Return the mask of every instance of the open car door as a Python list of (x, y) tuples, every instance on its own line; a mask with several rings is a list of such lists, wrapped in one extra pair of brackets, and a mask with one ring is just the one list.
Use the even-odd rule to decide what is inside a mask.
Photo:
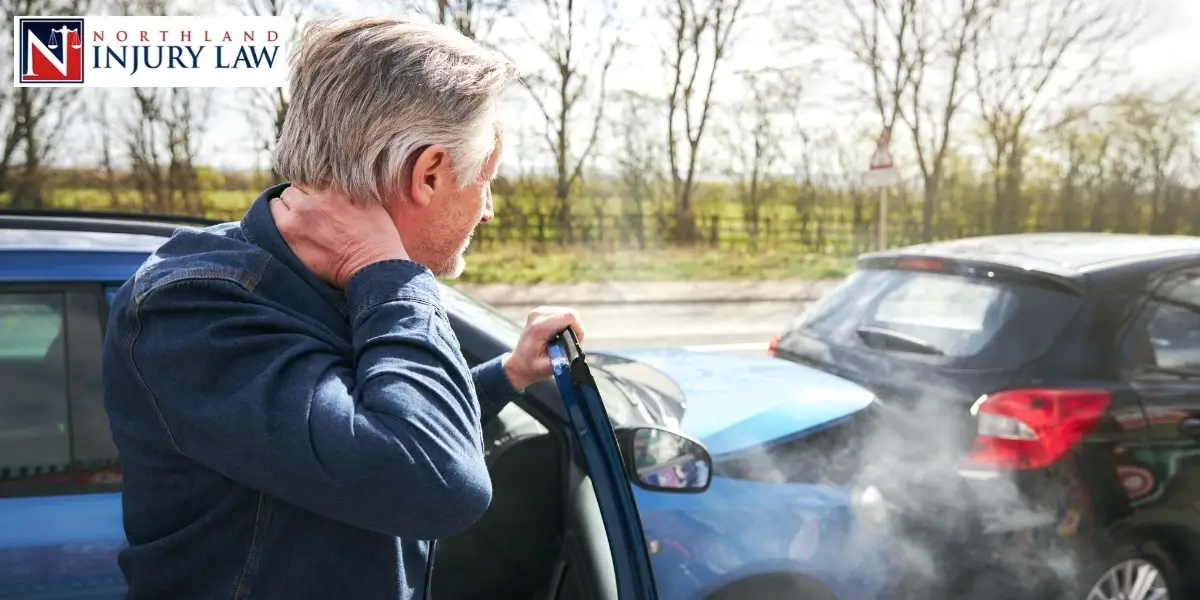
[(575, 439), (592, 480), (612, 554), (619, 600), (655, 600), (657, 596), (650, 559), (641, 522), (616, 436), (583, 353), (572, 329), (567, 329), (548, 346), (555, 380), (576, 435)]

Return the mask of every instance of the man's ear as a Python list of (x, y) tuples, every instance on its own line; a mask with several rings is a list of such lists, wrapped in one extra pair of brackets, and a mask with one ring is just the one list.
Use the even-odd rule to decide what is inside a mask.
[(438, 145), (433, 145), (420, 150), (416, 157), (409, 175), (408, 190), (410, 200), (422, 206), (428, 205), (432, 200), (435, 193), (453, 185), (453, 175), (448, 152), (444, 146)]

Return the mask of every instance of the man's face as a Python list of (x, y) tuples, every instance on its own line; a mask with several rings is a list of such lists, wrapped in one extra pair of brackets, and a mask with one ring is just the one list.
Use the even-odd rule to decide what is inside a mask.
[(391, 213), (412, 260), (428, 267), (435, 275), (445, 278), (457, 278), (465, 269), (465, 254), (475, 227), (490, 220), (494, 217), (490, 185), (497, 174), (502, 151), (502, 132), (497, 124), (495, 147), (475, 180), (460, 188), (453, 182), (452, 167), (447, 160), (440, 164), (435, 161), (431, 168), (423, 165), (420, 158), (413, 173), (413, 178), (421, 178), (410, 187), (426, 190), (428, 202), (399, 202)]

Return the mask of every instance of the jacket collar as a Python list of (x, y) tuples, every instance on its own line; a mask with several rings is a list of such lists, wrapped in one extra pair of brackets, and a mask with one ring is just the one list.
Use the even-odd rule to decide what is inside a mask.
[(240, 228), (247, 241), (261, 248), (298, 275), (324, 298), (330, 305), (336, 307), (345, 317), (347, 305), (344, 294), (319, 278), (301, 262), (282, 237), (273, 219), (270, 209), (270, 200), (279, 197), (291, 184), (285, 182), (267, 188), (255, 199), (241, 221)]

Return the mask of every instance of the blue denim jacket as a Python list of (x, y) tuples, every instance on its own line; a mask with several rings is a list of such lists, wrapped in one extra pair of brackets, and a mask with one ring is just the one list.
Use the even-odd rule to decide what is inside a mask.
[(267, 203), (287, 186), (279, 185), (258, 196), (242, 221), (199, 230), (180, 230), (153, 255), (117, 293), (110, 315), (103, 356), (105, 401), (124, 470), (124, 523), (129, 545), (118, 558), (132, 599), (427, 599), (434, 540), (463, 530), (484, 514), (493, 494), (482, 451), (481, 424), (517, 395), (497, 358), (470, 371), (440, 301), (436, 282), (429, 270), (408, 261), (388, 261), (367, 267), (354, 276), (343, 293), (323, 283), (300, 263), (276, 230)]

